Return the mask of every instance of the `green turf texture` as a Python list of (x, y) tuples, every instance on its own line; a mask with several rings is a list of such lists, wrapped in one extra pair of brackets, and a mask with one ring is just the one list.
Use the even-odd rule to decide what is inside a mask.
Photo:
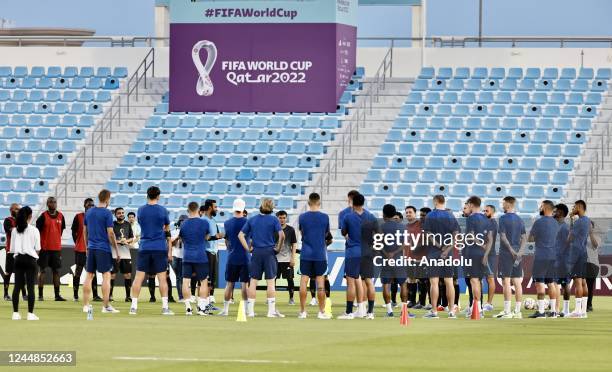
[[(256, 312), (260, 317), (242, 323), (236, 322), (237, 304), (231, 306), (230, 317), (185, 317), (183, 303), (170, 304), (176, 315), (171, 317), (160, 316), (161, 303), (148, 304), (148, 289), (143, 288), (138, 316), (128, 316), (129, 304), (123, 302), (123, 288), (116, 288), (114, 306), (121, 310), (121, 314), (100, 314), (101, 303), (94, 303), (94, 319), (87, 322), (81, 303), (51, 301), (52, 288), (46, 287), (47, 301), (36, 303), (35, 313), (41, 318), (39, 322), (10, 320), (12, 310), (9, 302), (0, 301), (0, 350), (42, 351), (57, 350), (75, 350), (77, 354), (77, 367), (21, 367), (18, 371), (35, 370), (142, 371), (180, 371), (201, 370), (232, 371), (241, 369), (251, 371), (377, 371), (550, 371), (609, 371), (611, 359), (609, 349), (612, 338), (612, 297), (598, 297), (594, 298), (595, 311), (586, 319), (492, 319), (490, 312), (485, 319), (478, 321), (462, 318), (451, 320), (441, 313), (441, 319), (422, 319), (422, 310), (407, 328), (399, 326), (399, 309), (392, 320), (384, 317), (381, 295), (377, 293), (376, 320), (357, 319), (349, 321), (316, 319), (316, 308), (308, 306), (309, 318), (304, 320), (297, 319), (298, 306), (287, 306), (288, 293), (280, 291), (277, 296), (278, 309), (286, 315), (286, 319), (266, 319), (265, 292), (259, 291)], [(344, 292), (333, 292), (332, 296), (334, 317), (344, 312)], [(118, 360), (117, 357), (175, 358), (196, 359), (191, 361), (163, 360)], [(502, 296), (495, 295), (495, 314), (500, 310)], [(63, 288), (64, 297), (70, 298), (71, 288)], [(27, 306), (21, 301), (20, 308), (24, 319)], [(222, 290), (217, 290), (217, 301), (221, 300)]]

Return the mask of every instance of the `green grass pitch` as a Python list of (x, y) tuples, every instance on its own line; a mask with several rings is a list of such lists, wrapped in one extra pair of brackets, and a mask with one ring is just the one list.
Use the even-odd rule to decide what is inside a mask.
[[(101, 303), (94, 303), (94, 320), (87, 322), (81, 303), (44, 301), (36, 303), (36, 313), (42, 320), (35, 322), (10, 320), (12, 310), (9, 302), (0, 302), (0, 349), (28, 351), (73, 350), (77, 352), (77, 369), (92, 371), (167, 371), (213, 370), (218, 371), (243, 369), (250, 371), (359, 371), (363, 370), (410, 371), (434, 370), (439, 371), (489, 370), (494, 371), (570, 371), (610, 370), (609, 346), (612, 339), (612, 297), (595, 297), (594, 310), (587, 319), (542, 319), (502, 320), (488, 317), (478, 322), (463, 318), (452, 320), (441, 314), (441, 319), (421, 319), (422, 311), (416, 311), (419, 318), (413, 319), (408, 327), (400, 327), (398, 313), (394, 319), (385, 318), (381, 295), (377, 294), (376, 320), (359, 319), (348, 321), (316, 319), (316, 308), (308, 307), (310, 319), (297, 320), (298, 306), (287, 306), (287, 292), (277, 294), (278, 309), (288, 317), (284, 319), (254, 318), (245, 323), (236, 322), (237, 305), (231, 305), (231, 317), (185, 317), (182, 303), (170, 304), (176, 315), (172, 317), (160, 316), (160, 303), (149, 304), (147, 289), (143, 288), (138, 316), (128, 316), (129, 304), (123, 303), (123, 288), (116, 288), (114, 306), (122, 312), (114, 315), (100, 313)], [(343, 313), (344, 292), (333, 292), (333, 315)], [(265, 292), (260, 291), (255, 311), (260, 315), (266, 315)], [(75, 367), (44, 367), (43, 370), (71, 370)], [(496, 294), (496, 314), (500, 309), (502, 297)], [(43, 367), (22, 367), (18, 371), (39, 370)], [(63, 288), (63, 294), (69, 299), (70, 288)], [(27, 308), (22, 301), (20, 308), (23, 316)], [(52, 294), (52, 288), (46, 287), (47, 298)], [(222, 293), (219, 289), (215, 297), (219, 300)]]

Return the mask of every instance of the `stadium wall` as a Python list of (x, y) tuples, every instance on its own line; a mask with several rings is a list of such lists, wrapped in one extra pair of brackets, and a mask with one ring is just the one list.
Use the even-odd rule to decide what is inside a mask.
[[(575, 67), (609, 67), (612, 62), (612, 49), (606, 48), (446, 48), (425, 48), (424, 65), (436, 67), (458, 67), (462, 66), (473, 67), (479, 66), (486, 67)], [(0, 49), (1, 65), (16, 66), (54, 65), (65, 66), (71, 65), (80, 66), (126, 66), (130, 74), (136, 69), (150, 48), (145, 47), (3, 47)], [(393, 77), (415, 77), (421, 69), (422, 52), (420, 48), (398, 48), (393, 49)], [(364, 47), (357, 50), (357, 65), (365, 67), (367, 77), (375, 74), (383, 58), (388, 51), (387, 47)], [(169, 77), (169, 48), (163, 47), (155, 50), (155, 69), (157, 77)]]

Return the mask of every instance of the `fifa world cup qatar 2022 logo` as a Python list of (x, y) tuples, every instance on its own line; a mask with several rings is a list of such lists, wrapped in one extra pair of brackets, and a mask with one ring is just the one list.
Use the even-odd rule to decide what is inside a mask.
[[(198, 72), (198, 78), (196, 86), (196, 91), (199, 96), (211, 96), (214, 92), (214, 87), (211, 79), (210, 78), (210, 73), (217, 59), (217, 50), (216, 46), (213, 42), (206, 40), (201, 40), (196, 43), (192, 49), (192, 56), (193, 62)], [(200, 57), (200, 50), (205, 49), (207, 53), (207, 58), (205, 63), (203, 64)]]

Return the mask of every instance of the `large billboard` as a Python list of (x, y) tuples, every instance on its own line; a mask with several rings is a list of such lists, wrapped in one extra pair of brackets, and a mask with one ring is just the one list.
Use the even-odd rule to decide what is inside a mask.
[(344, 0), (212, 1), (170, 0), (170, 7), (170, 111), (177, 112), (324, 112), (336, 111), (337, 102), (348, 84), (355, 69), (356, 51), (356, 0)]

